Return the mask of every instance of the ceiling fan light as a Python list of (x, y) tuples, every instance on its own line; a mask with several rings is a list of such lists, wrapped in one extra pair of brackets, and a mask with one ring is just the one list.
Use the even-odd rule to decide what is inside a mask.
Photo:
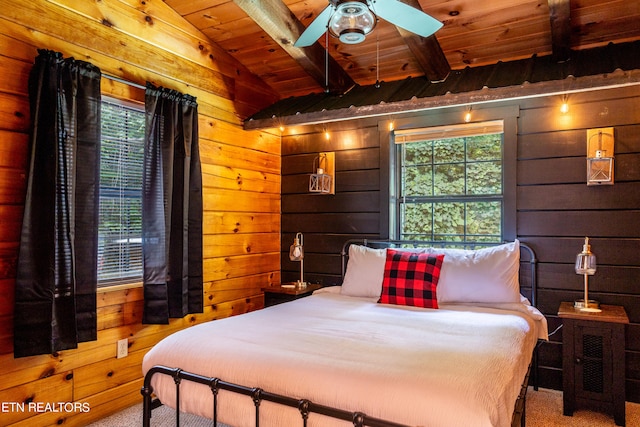
[(352, 29), (351, 28), (343, 30), (340, 34), (339, 39), (342, 43), (349, 44), (356, 44), (361, 42), (365, 40), (365, 35), (363, 31), (357, 28)]
[(331, 18), (329, 24), (329, 31), (331, 35), (340, 39), (343, 43), (354, 44), (362, 42), (368, 33), (372, 31), (376, 23), (376, 17), (367, 6), (366, 3), (358, 1), (347, 1), (339, 4)]

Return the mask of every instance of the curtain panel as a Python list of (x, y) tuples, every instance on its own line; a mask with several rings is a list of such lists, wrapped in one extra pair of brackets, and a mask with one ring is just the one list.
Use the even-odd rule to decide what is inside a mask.
[(188, 314), (203, 311), (202, 237), (202, 178), (198, 142), (198, 115), (196, 98), (171, 90), (147, 84), (145, 101), (146, 117), (146, 134), (143, 177), (142, 217), (144, 304), (143, 323), (152, 324), (167, 324), (170, 318), (181, 318)]
[(14, 317), (14, 357), (54, 353), (61, 350), (76, 348), (79, 342), (95, 340), (97, 332), (96, 304), (100, 138), (100, 116), (101, 106), (100, 83), (101, 73), (98, 68), (88, 63), (70, 58), (64, 59), (61, 53), (40, 49), (29, 79), (31, 123), (29, 168), (16, 278)]

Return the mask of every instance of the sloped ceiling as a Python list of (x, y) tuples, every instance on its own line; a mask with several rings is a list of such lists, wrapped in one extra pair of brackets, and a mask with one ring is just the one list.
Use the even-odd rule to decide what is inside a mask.
[(328, 92), (342, 94), (359, 87), (366, 87), (380, 81), (387, 83), (404, 81), (408, 78), (418, 78), (432, 82), (443, 82), (450, 74), (459, 75), (463, 70), (539, 57), (547, 57), (560, 64), (570, 60), (580, 51), (613, 44), (617, 45), (640, 40), (640, 0), (400, 0), (420, 9), (445, 24), (435, 35), (425, 38), (414, 35), (381, 20), (363, 43), (352, 45), (341, 44), (337, 39), (329, 38), (327, 55), (324, 35), (311, 47), (299, 48), (293, 46), (299, 35), (328, 4), (328, 0), (165, 0), (166, 3), (275, 90), (284, 99)]

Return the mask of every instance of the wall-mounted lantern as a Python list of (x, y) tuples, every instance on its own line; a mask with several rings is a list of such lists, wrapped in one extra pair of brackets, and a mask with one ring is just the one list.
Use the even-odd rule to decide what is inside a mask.
[(335, 152), (326, 152), (324, 153), (319, 153), (317, 157), (314, 160), (314, 173), (311, 174), (309, 180), (309, 192), (321, 194), (335, 194)]
[(614, 181), (614, 127), (609, 128), (587, 129), (587, 185), (612, 185)]

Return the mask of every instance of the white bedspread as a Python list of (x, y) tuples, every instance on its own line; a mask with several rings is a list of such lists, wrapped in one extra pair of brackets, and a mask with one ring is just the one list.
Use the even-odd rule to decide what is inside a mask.
[[(171, 335), (153, 347), (143, 359), (143, 372), (155, 365), (163, 365), (240, 384), (344, 409), (413, 426), (509, 426), (515, 402), (538, 336), (546, 336), (546, 323), (537, 310), (524, 307), (514, 310), (460, 306), (449, 306), (436, 310), (391, 306), (333, 293), (320, 293), (306, 298), (251, 313), (198, 325)], [(220, 391), (218, 421), (238, 427), (254, 426), (254, 408), (251, 398)], [(212, 418), (212, 397), (208, 386), (184, 382), (181, 386), (181, 410)], [(298, 411), (265, 402), (261, 405), (261, 426), (286, 427), (302, 425)], [(166, 405), (173, 406), (175, 385), (170, 377), (156, 375), (152, 383), (156, 394)], [(309, 419), (309, 426), (347, 426), (351, 424), (312, 414)]]

